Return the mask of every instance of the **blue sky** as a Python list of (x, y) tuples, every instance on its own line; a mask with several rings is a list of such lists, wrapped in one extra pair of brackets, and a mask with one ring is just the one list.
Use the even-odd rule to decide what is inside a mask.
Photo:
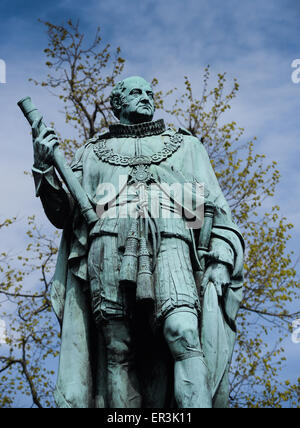
[[(174, 87), (183, 88), (183, 75), (189, 76), (195, 89), (200, 93), (204, 66), (210, 64), (214, 82), (216, 74), (226, 70), (229, 84), (235, 76), (240, 84), (240, 92), (227, 116), (228, 120), (234, 120), (245, 129), (245, 138), (258, 137), (256, 151), (267, 154), (267, 160), (277, 160), (282, 177), (273, 203), (279, 203), (282, 212), (295, 226), (289, 248), (299, 255), (300, 227), (299, 211), (300, 207), (299, 189), (300, 185), (300, 84), (294, 84), (291, 79), (291, 63), (296, 58), (300, 58), (300, 3), (294, 0), (251, 1), (223, 0), (84, 0), (71, 0), (44, 2), (33, 0), (1, 0), (0, 57), (7, 63), (7, 84), (0, 84), (0, 101), (1, 105), (0, 126), (1, 162), (0, 175), (0, 218), (18, 214), (21, 219), (36, 212), (39, 222), (47, 224), (38, 200), (34, 198), (34, 190), (31, 178), (23, 175), (23, 171), (32, 168), (32, 150), (28, 127), (15, 103), (22, 97), (30, 94), (48, 120), (53, 120), (64, 137), (73, 132), (64, 125), (58, 101), (43, 89), (35, 87), (27, 81), (30, 76), (41, 80), (46, 72), (43, 50), (48, 43), (43, 24), (38, 23), (38, 19), (61, 23), (70, 18), (80, 21), (82, 28), (91, 39), (100, 24), (103, 43), (110, 43), (113, 49), (120, 45), (126, 64), (123, 75), (141, 75), (150, 80), (155, 76), (159, 80), (161, 88), (166, 90)], [(10, 248), (13, 252), (21, 251), (25, 243), (20, 239), (25, 225), (21, 220), (14, 228), (3, 233), (0, 250)], [(295, 379), (299, 374), (299, 364), (300, 346), (287, 339), (285, 343), (288, 354), (286, 374)], [(264, 207), (269, 209), (269, 201)]]

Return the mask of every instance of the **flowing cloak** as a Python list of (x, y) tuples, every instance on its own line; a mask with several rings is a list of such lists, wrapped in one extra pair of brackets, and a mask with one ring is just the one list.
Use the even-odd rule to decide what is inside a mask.
[[(37, 196), (40, 196), (47, 216), (56, 227), (64, 228), (51, 290), (51, 299), (53, 308), (61, 326), (61, 344), (58, 377), (54, 395), (57, 406), (64, 408), (76, 408), (107, 407), (106, 392), (106, 372), (105, 349), (101, 331), (95, 327), (91, 313), (88, 279), (87, 258), (89, 246), (89, 233), (86, 223), (76, 207), (70, 212), (70, 201), (55, 173), (54, 167), (42, 172), (33, 168)], [(202, 311), (199, 329), (200, 339), (209, 373), (214, 407), (226, 407), (228, 400), (228, 369), (232, 356), (236, 333), (235, 320), (242, 297), (244, 243), (237, 226), (233, 223), (229, 207), (222, 193), (204, 146), (186, 130), (178, 129), (183, 138), (178, 150), (158, 165), (151, 165), (150, 170), (156, 180), (165, 183), (203, 183), (205, 200), (215, 205), (215, 213), (210, 244), (210, 253), (213, 260), (225, 263), (230, 267), (231, 283), (222, 297), (218, 297), (214, 286), (210, 282), (206, 288), (202, 302)], [(90, 140), (77, 151), (71, 166), (93, 204), (99, 203), (98, 187), (100, 183), (111, 183), (118, 189), (121, 177), (128, 176), (131, 167), (113, 165), (100, 161), (93, 149), (100, 139), (106, 138), (107, 146), (119, 154), (134, 155), (135, 138), (116, 138), (106, 134)], [(152, 362), (151, 367), (144, 367), (142, 377), (147, 380), (144, 403), (144, 407), (170, 407), (172, 403), (172, 371), (173, 363), (161, 340), (160, 354), (157, 343), (153, 343), (148, 350), (151, 354)], [(168, 129), (160, 135), (140, 138), (143, 154), (150, 155), (161, 150), (163, 140), (173, 135), (175, 131)], [(126, 238), (126, 227), (117, 219), (102, 219), (95, 225), (99, 233), (117, 234), (121, 241)], [(179, 231), (170, 221), (161, 223), (161, 230), (173, 236), (186, 236), (187, 231)], [(194, 255), (197, 260), (197, 243), (194, 238), (194, 233), (190, 230)], [(164, 359), (164, 369), (158, 361), (156, 365), (154, 360)], [(195, 271), (200, 267), (195, 263)]]

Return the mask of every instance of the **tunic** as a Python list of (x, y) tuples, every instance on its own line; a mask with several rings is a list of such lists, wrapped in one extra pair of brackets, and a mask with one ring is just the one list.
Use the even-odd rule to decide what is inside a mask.
[[(99, 158), (97, 148), (105, 146), (115, 155), (132, 157), (138, 154), (155, 159), (156, 154), (162, 152), (176, 131), (162, 127), (162, 120), (148, 124), (112, 126), (109, 133), (91, 139), (77, 151), (71, 167), (81, 183), (100, 218), (91, 231), (58, 179), (52, 166), (46, 171), (33, 170), (37, 196), (40, 196), (47, 216), (54, 225), (64, 230), (51, 292), (53, 308), (62, 326), (62, 339), (59, 371), (55, 397), (58, 407), (106, 407), (105, 376), (102, 383), (95, 385), (95, 368), (105, 373), (104, 345), (100, 343), (97, 355), (97, 365), (93, 362), (96, 353), (91, 346), (95, 322), (99, 324), (110, 317), (129, 316), (124, 299), (124, 293), (118, 286), (118, 277), (132, 217), (121, 218), (119, 210), (117, 215), (110, 215), (112, 210), (126, 201), (127, 210), (136, 210), (138, 202), (128, 196), (132, 195), (132, 189), (121, 197), (119, 191), (132, 175), (132, 166), (121, 165)], [(208, 201), (216, 207), (209, 250), (212, 260), (226, 263), (230, 270), (231, 282), (220, 304), (213, 286), (209, 284), (205, 292), (201, 308), (196, 274), (199, 269), (199, 255), (197, 238), (201, 221), (201, 209), (195, 208), (196, 217), (200, 222), (190, 222), (182, 213), (190, 212), (193, 197), (179, 198), (176, 193), (168, 207), (163, 196), (159, 205), (161, 209), (155, 221), (155, 232), (146, 231), (147, 237), (160, 235), (161, 242), (158, 249), (149, 238), (149, 249), (156, 258), (153, 273), (155, 288), (155, 318), (160, 321), (172, 310), (190, 310), (198, 314), (200, 321), (199, 335), (210, 374), (213, 393), (216, 401), (221, 402), (226, 395), (224, 385), (228, 380), (227, 371), (232, 355), (236, 332), (235, 321), (242, 295), (244, 242), (237, 226), (233, 223), (229, 207), (223, 195), (203, 145), (186, 130), (180, 129), (175, 133), (181, 136), (179, 147), (159, 162), (150, 164), (148, 171), (157, 187), (155, 191), (162, 197), (163, 184), (174, 186), (179, 183), (182, 187), (187, 186), (187, 194), (193, 194), (194, 189), (204, 189), (198, 206)], [(162, 215), (162, 211), (175, 214), (172, 219)], [(152, 391), (149, 407), (156, 407)], [(133, 135), (130, 127), (136, 128)]]

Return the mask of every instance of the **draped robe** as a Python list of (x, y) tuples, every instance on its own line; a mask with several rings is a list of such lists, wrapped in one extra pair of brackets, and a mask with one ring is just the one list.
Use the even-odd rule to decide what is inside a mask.
[[(112, 218), (99, 219), (91, 233), (78, 209), (56, 176), (54, 168), (50, 167), (45, 171), (33, 170), (37, 196), (41, 197), (45, 212), (52, 223), (63, 230), (51, 292), (52, 304), (61, 326), (61, 345), (58, 377), (55, 392), (55, 400), (58, 407), (78, 408), (107, 407), (106, 390), (106, 370), (105, 349), (101, 330), (95, 326), (91, 312), (88, 279), (87, 258), (91, 234), (117, 234), (121, 244), (126, 238), (126, 219)], [(186, 130), (178, 129), (183, 138), (179, 149), (159, 164), (152, 164), (149, 169), (156, 182), (169, 184), (178, 183), (198, 183), (204, 186), (204, 201), (215, 205), (215, 213), (210, 242), (210, 261), (226, 263), (230, 272), (230, 285), (219, 298), (213, 284), (209, 282), (204, 294), (199, 325), (200, 340), (209, 374), (214, 407), (226, 407), (228, 403), (228, 370), (232, 355), (236, 333), (235, 320), (242, 297), (244, 243), (238, 228), (232, 220), (229, 207), (222, 193), (203, 144)], [(110, 183), (118, 189), (121, 177), (127, 177), (132, 169), (128, 166), (112, 165), (102, 161), (96, 155), (93, 147), (105, 138), (107, 146), (117, 153), (134, 156), (137, 138), (117, 136), (106, 133), (90, 140), (77, 151), (71, 165), (94, 207), (102, 205), (99, 196), (99, 183)], [(169, 407), (174, 405), (173, 388), (173, 362), (161, 335), (151, 336), (150, 330), (143, 346), (150, 358), (146, 358), (145, 353), (140, 355), (141, 362), (138, 366), (143, 386), (143, 407)], [(196, 282), (200, 255), (194, 229), (182, 228), (178, 223), (160, 218), (160, 232), (180, 238), (189, 237)], [(163, 148), (163, 142), (176, 132), (168, 129), (158, 135), (148, 135), (138, 139), (143, 155), (152, 155)]]

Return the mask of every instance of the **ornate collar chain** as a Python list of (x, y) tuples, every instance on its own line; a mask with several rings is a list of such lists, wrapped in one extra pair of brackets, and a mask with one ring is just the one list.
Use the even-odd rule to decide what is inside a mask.
[(166, 129), (163, 118), (159, 120), (150, 122), (146, 122), (132, 125), (120, 124), (122, 123), (113, 124), (109, 126), (110, 136), (113, 137), (125, 138), (132, 137), (142, 137), (154, 135), (158, 135), (165, 131)]
[[(173, 153), (177, 151), (183, 140), (183, 135), (176, 133), (171, 135), (168, 140), (164, 141), (164, 145), (163, 149), (149, 156), (141, 154), (139, 154), (132, 156), (124, 155), (114, 152), (113, 149), (107, 149), (106, 140), (104, 139), (95, 144), (93, 149), (95, 154), (101, 161), (118, 166), (128, 166), (132, 167), (130, 175), (134, 182), (142, 182), (147, 184), (154, 180), (149, 170), (150, 164), (158, 164), (170, 157)], [(137, 125), (129, 125), (133, 127)]]

